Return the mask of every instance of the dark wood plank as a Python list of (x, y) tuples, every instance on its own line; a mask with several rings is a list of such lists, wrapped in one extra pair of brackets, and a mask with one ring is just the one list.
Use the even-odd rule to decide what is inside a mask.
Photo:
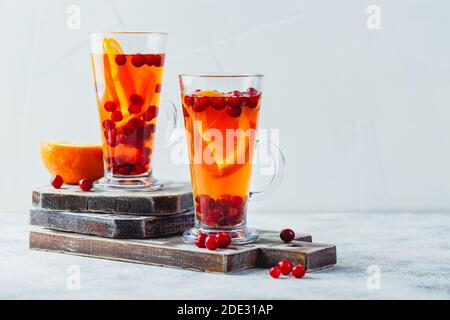
[(30, 209), (30, 224), (56, 230), (111, 238), (126, 239), (137, 239), (166, 236), (180, 233), (194, 226), (194, 212), (191, 211), (179, 214), (162, 216), (139, 216), (87, 213), (78, 213), (62, 211), (35, 209)]
[[(233, 245), (226, 249), (211, 251), (197, 248), (192, 244), (183, 243), (180, 236), (174, 236), (156, 239), (136, 240), (125, 240), (111, 239), (47, 230), (35, 230), (30, 233), (30, 249), (72, 254), (139, 263), (165, 266), (211, 272), (225, 273), (234, 272), (255, 267), (267, 267), (274, 264), (281, 259), (288, 259), (296, 263), (303, 263), (309, 272), (336, 264), (336, 251), (334, 245), (319, 244), (296, 240), (294, 244), (285, 244), (275, 238), (277, 233), (261, 232), (259, 241), (251, 244), (243, 245)], [(308, 240), (311, 236), (305, 235), (298, 238)], [(325, 258), (320, 258), (323, 253)]]
[(44, 209), (75, 212), (115, 214), (126, 215), (170, 215), (193, 210), (194, 204), (190, 185), (186, 183), (175, 183), (164, 189), (150, 192), (115, 191), (111, 192), (98, 191), (84, 192), (80, 190), (78, 186), (65, 186), (61, 189), (55, 189), (50, 186), (40, 187), (33, 191), (32, 198), (33, 205), (37, 208)]

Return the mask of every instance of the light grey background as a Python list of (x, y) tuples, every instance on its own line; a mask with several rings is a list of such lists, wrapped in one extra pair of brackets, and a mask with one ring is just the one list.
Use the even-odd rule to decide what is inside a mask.
[[(296, 211), (436, 211), (450, 209), (450, 110), (450, 48), (448, 37), (450, 26), (450, 2), (442, 0), (427, 1), (303, 0), (234, 0), (220, 1), (194, 0), (176, 1), (98, 0), (94, 1), (28, 0), (0, 0), (0, 24), (2, 47), (0, 54), (1, 121), (0, 130), (0, 210), (23, 210), (30, 205), (30, 191), (34, 186), (47, 183), (49, 178), (39, 159), (38, 142), (45, 139), (95, 143), (101, 141), (89, 58), (88, 33), (95, 31), (126, 30), (168, 31), (170, 35), (163, 93), (179, 103), (177, 74), (181, 72), (257, 72), (266, 74), (260, 127), (280, 129), (280, 142), (287, 159), (286, 179), (281, 188), (266, 202), (252, 204), (253, 209)], [(189, 178), (186, 166), (171, 164), (167, 150), (160, 149), (156, 165), (157, 176), (180, 180)], [(374, 4), (381, 8), (381, 30), (371, 30), (366, 27), (367, 7)], [(67, 29), (67, 8), (74, 3), (81, 9), (81, 29)]]

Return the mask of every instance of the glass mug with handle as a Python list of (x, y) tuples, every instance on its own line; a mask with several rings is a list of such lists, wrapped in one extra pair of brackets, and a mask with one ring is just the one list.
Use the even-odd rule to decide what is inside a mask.
[[(247, 227), (246, 222), (247, 205), (249, 201), (258, 198), (263, 198), (282, 181), (284, 170), (284, 157), (280, 150), (271, 143), (257, 140), (256, 136), (262, 96), (261, 87), (263, 76), (258, 74), (214, 75), (189, 75), (183, 74), (179, 76), (180, 82), (182, 106), (186, 133), (192, 186), (195, 203), (195, 227), (185, 232), (183, 236), (185, 241), (192, 241), (199, 232), (209, 233), (228, 232), (231, 236), (234, 243), (247, 243), (255, 241), (258, 236), (256, 231)], [(271, 181), (264, 191), (250, 192), (250, 183), (254, 150), (263, 143), (268, 146), (275, 168)]]
[[(105, 173), (103, 178), (95, 183), (96, 188), (102, 190), (156, 190), (163, 186), (162, 182), (154, 179), (152, 175), (151, 160), (154, 153), (154, 138), (159, 109), (166, 48), (167, 33), (143, 32), (106, 32), (90, 34), (91, 55), (97, 100), (99, 109)], [(177, 127), (176, 110), (172, 103), (168, 103), (171, 120), (169, 128), (173, 130)]]

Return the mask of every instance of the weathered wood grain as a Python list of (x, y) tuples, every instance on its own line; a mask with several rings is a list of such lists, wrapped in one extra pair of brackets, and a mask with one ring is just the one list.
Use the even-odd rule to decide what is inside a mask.
[(76, 213), (72, 212), (38, 209), (30, 209), (30, 224), (56, 230), (111, 238), (126, 239), (138, 239), (156, 237), (178, 234), (194, 226), (194, 212), (192, 211), (173, 215), (157, 216), (137, 216), (108, 214), (86, 213)]
[(32, 203), (36, 208), (43, 209), (66, 211), (72, 212), (99, 213), (127, 215), (170, 215), (193, 210), (194, 204), (190, 185), (186, 183), (174, 183), (161, 190), (149, 192), (117, 191), (108, 192), (100, 191), (83, 192), (76, 186), (65, 185), (60, 189), (55, 189), (50, 186), (40, 187), (33, 191), (32, 196)]
[[(274, 264), (283, 258), (289, 259), (293, 262), (304, 264), (309, 272), (336, 264), (336, 251), (334, 245), (319, 244), (296, 240), (290, 244), (284, 244), (278, 238), (275, 242), (277, 233), (264, 231), (260, 232), (260, 239), (255, 243), (244, 245), (233, 245), (228, 248), (215, 251), (209, 251), (205, 249), (200, 249), (191, 244), (184, 243), (179, 236), (174, 236), (156, 239), (134, 240), (125, 240), (111, 239), (47, 230), (35, 230), (30, 233), (30, 249), (79, 255), (139, 263), (165, 266), (210, 272), (229, 273), (255, 267), (267, 267)], [(310, 240), (310, 235), (299, 236), (299, 240)]]

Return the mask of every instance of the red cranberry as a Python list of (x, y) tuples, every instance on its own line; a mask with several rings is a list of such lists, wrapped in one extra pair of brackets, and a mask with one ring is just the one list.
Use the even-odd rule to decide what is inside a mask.
[(118, 134), (117, 133), (116, 141), (117, 139), (117, 143), (123, 144), (127, 144), (128, 140), (128, 136), (122, 132)]
[(141, 54), (135, 54), (134, 56), (133, 54), (131, 61), (133, 65), (134, 66), (138, 68), (142, 66), (145, 62), (145, 56)]
[(216, 250), (218, 247), (218, 243), (215, 235), (210, 235), (206, 237), (205, 242), (205, 247), (210, 250)]
[(143, 115), (143, 120), (148, 122), (154, 119), (158, 114), (158, 109), (157, 107), (152, 105), (153, 106), (149, 106), (146, 111)]
[(217, 208), (204, 210), (204, 208), (200, 208), (203, 212), (207, 212), (206, 217), (206, 224), (211, 225), (218, 223), (222, 216), (222, 214), (221, 210)]
[(126, 127), (128, 130), (132, 131), (138, 128), (143, 126), (144, 125), (144, 121), (142, 119), (136, 118), (132, 118), (127, 122)]
[(115, 56), (115, 60), (116, 64), (121, 66), (125, 64), (127, 61), (127, 60), (126, 56), (122, 54), (119, 54)]
[(159, 55), (154, 55), (153, 61), (153, 65), (156, 67), (160, 67), (164, 65), (165, 57), (165, 55), (161, 54), (157, 54)]
[(194, 103), (193, 110), (196, 112), (201, 112), (205, 110), (209, 106), (210, 102), (210, 101), (209, 97), (203, 96), (199, 97), (198, 97)]
[(117, 104), (113, 101), (106, 101), (104, 105), (104, 109), (109, 112), (112, 112), (116, 110), (117, 108)]
[(123, 120), (123, 116), (121, 112), (122, 111), (116, 111), (112, 112), (111, 116), (111, 120), (115, 122), (119, 122)]
[(232, 240), (230, 236), (227, 232), (219, 232), (216, 236), (219, 248), (225, 248), (229, 246), (231, 244)]
[(138, 94), (132, 94), (129, 99), (131, 103), (131, 104), (142, 105), (144, 103), (144, 99)]
[(93, 183), (91, 179), (84, 178), (79, 181), (79, 185), (81, 189), (81, 190), (86, 191), (86, 192), (91, 190), (93, 185)]
[(284, 275), (289, 275), (292, 270), (293, 265), (292, 264), (289, 260), (284, 259), (280, 261), (279, 261), (278, 265), (280, 268), (281, 273)]
[(185, 97), (184, 95), (184, 101), (185, 105), (190, 106), (190, 107), (193, 106), (194, 102), (194, 97), (186, 95)]
[(106, 132), (106, 138), (107, 142), (110, 147), (116, 147), (118, 143), (116, 135), (116, 131), (115, 129), (111, 129)]
[(258, 90), (252, 87), (250, 87), (246, 90), (246, 94), (249, 96), (257, 96), (258, 94)]
[(279, 278), (281, 274), (281, 271), (279, 267), (277, 266), (273, 266), (275, 267), (270, 268), (269, 273), (273, 278)]
[(129, 113), (132, 114), (137, 114), (141, 112), (142, 106), (137, 104), (131, 104), (128, 109)]
[(231, 106), (231, 105), (227, 107), (227, 113), (230, 117), (234, 117), (235, 118), (240, 116), (242, 112), (242, 108), (239, 106)]
[(214, 209), (215, 207), (215, 200), (209, 196), (207, 195), (198, 195), (196, 198), (196, 200), (199, 204), (202, 210)]
[(189, 113), (185, 107), (183, 105), (182, 109), (184, 118), (188, 118), (189, 117)]
[(221, 110), (225, 108), (226, 106), (226, 102), (225, 98), (221, 97), (211, 97), (210, 100), (211, 105), (214, 109), (219, 110)]
[(155, 131), (156, 127), (155, 124), (148, 124), (143, 127), (143, 131), (142, 135), (144, 140), (149, 138)]
[(237, 90), (235, 90), (232, 92), (232, 96), (235, 97), (242, 97), (243, 95), (243, 93)]
[(290, 242), (295, 238), (295, 234), (293, 230), (291, 229), (283, 229), (280, 233), (280, 237), (282, 241), (286, 242), (284, 243), (288, 243)]
[(157, 85), (156, 83), (155, 89), (155, 93), (160, 93), (162, 88), (162, 86), (159, 82)]
[(304, 274), (305, 276), (305, 270), (304, 266), (300, 265), (297, 265), (292, 268), (292, 275), (296, 278), (303, 278)]
[(195, 245), (200, 248), (205, 248), (205, 243), (207, 236), (205, 233), (200, 233), (196, 236), (195, 241)]
[(253, 108), (257, 107), (259, 100), (259, 96), (251, 96), (246, 98), (245, 101), (246, 106), (253, 109)]
[(62, 176), (58, 175), (54, 176), (51, 180), (51, 183), (54, 188), (59, 189), (60, 189), (64, 182)]
[(238, 208), (236, 209), (242, 208), (243, 204), (243, 200), (242, 197), (238, 196), (232, 196), (230, 200), (231, 204), (234, 208)]
[(241, 105), (241, 98), (239, 97), (232, 97), (228, 98), (228, 102), (227, 100), (229, 106), (234, 107), (240, 107)]
[(227, 213), (228, 217), (233, 218), (234, 218), (238, 216), (240, 211), (238, 209), (231, 207), (227, 209)]
[(103, 128), (107, 130), (115, 129), (116, 127), (115, 122), (109, 119), (107, 119), (102, 122), (102, 124)]
[(145, 57), (145, 62), (148, 66), (152, 66), (154, 63), (154, 56), (156, 55), (150, 54), (146, 54)]

